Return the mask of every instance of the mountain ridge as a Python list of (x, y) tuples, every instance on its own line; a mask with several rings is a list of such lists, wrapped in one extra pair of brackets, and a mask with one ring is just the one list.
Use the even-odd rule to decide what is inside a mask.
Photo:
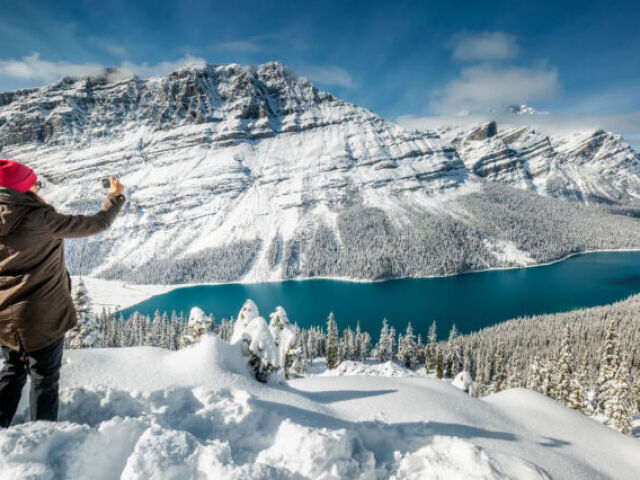
[[(496, 126), (490, 134), (472, 139), (453, 130), (410, 131), (321, 90), (277, 61), (247, 68), (236, 64), (187, 67), (166, 75), (143, 80), (110, 70), (103, 75), (78, 79), (67, 77), (49, 86), (27, 90), (0, 104), (0, 154), (30, 164), (45, 181), (44, 197), (64, 211), (91, 212), (101, 197), (96, 181), (108, 172), (120, 177), (129, 188), (129, 202), (112, 229), (101, 237), (68, 242), (67, 255), (73, 273), (131, 280), (140, 283), (169, 283), (215, 281), (257, 281), (328, 276), (368, 279), (460, 273), (464, 271), (521, 264), (524, 258), (536, 263), (588, 248), (637, 248), (635, 219), (586, 205), (592, 197), (567, 194), (521, 180), (533, 170), (522, 167), (534, 162), (525, 156), (530, 144), (538, 141), (535, 132), (526, 137), (519, 152), (505, 155), (518, 169), (503, 160), (501, 150), (514, 151), (514, 132), (503, 132)], [(597, 185), (623, 171), (626, 180), (603, 193), (610, 203), (634, 212), (640, 185), (634, 175), (640, 160), (631, 158), (618, 137), (603, 142), (604, 147), (622, 152), (616, 168)], [(557, 156), (542, 161), (546, 177), (561, 170)], [(564, 238), (552, 232), (551, 220), (562, 225)], [(609, 162), (611, 157), (594, 155), (583, 161)], [(577, 179), (591, 171), (580, 166)], [(537, 222), (550, 231), (535, 232)]]

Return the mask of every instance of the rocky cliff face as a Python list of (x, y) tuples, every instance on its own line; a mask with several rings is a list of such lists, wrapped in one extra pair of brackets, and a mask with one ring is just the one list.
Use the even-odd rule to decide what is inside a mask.
[[(47, 87), (0, 94), (0, 157), (20, 160), (34, 167), (46, 185), (41, 194), (62, 211), (88, 212), (96, 208), (102, 195), (98, 179), (111, 173), (122, 178), (128, 189), (127, 209), (111, 230), (100, 237), (69, 242), (68, 257), (74, 272), (151, 282), (260, 280), (322, 275), (368, 278), (451, 273), (515, 262), (497, 250), (518, 251), (517, 240), (484, 225), (481, 213), (464, 206), (470, 195), (483, 195), (488, 179), (546, 194), (587, 199), (573, 190), (593, 170), (593, 192), (607, 181), (607, 197), (622, 203), (638, 194), (637, 178), (618, 176), (621, 171), (635, 172), (637, 162), (619, 137), (603, 132), (581, 139), (550, 139), (525, 130), (504, 132), (495, 124), (470, 131), (410, 132), (365, 110), (321, 91), (277, 62), (257, 66), (221, 65), (188, 68), (145, 81), (110, 68), (94, 78), (65, 79)], [(527, 251), (515, 257), (530, 260)], [(628, 247), (625, 232), (619, 241)]]

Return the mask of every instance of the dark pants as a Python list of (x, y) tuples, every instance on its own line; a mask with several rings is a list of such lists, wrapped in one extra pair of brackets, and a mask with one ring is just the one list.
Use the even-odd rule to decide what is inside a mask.
[[(10, 425), (17, 408), (28, 373), (31, 378), (30, 396), (29, 396), (31, 420), (57, 420), (58, 410), (58, 395), (60, 371), (63, 349), (63, 338), (46, 347), (36, 351), (25, 353), (20, 353), (0, 344), (4, 364), (0, 370), (0, 427), (6, 427)], [(27, 361), (22, 357), (26, 355)]]

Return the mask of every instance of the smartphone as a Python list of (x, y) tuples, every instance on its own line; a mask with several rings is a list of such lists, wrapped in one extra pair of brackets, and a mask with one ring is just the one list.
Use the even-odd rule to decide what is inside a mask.
[(110, 188), (111, 184), (110, 178), (106, 177), (108, 178), (102, 178), (101, 180), (101, 184), (103, 188)]

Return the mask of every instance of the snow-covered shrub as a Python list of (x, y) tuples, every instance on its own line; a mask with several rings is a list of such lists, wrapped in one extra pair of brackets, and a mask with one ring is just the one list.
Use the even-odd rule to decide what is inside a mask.
[(273, 337), (276, 346), (279, 352), (279, 364), (283, 369), (285, 377), (288, 378), (289, 371), (293, 365), (295, 359), (298, 355), (300, 348), (300, 343), (298, 337), (296, 328), (288, 319), (286, 312), (283, 307), (278, 306), (274, 312), (270, 314), (270, 318), (269, 329)]
[(264, 382), (270, 381), (279, 382), (283, 381), (286, 377), (287, 368), (291, 366), (296, 355), (299, 342), (295, 326), (290, 323), (284, 309), (279, 306), (270, 316), (271, 321), (269, 326), (264, 318), (260, 316), (258, 308), (252, 300), (248, 299), (243, 306), (236, 321), (231, 343), (240, 344), (243, 355), (249, 357), (248, 363), (254, 377), (258, 380)]
[(182, 348), (193, 344), (200, 340), (202, 336), (210, 332), (209, 331), (208, 324), (209, 320), (203, 310), (198, 307), (193, 307), (190, 312), (188, 323), (185, 331), (179, 340), (179, 347)]
[(452, 385), (465, 392), (472, 396), (475, 396), (475, 387), (473, 379), (469, 371), (464, 370), (458, 373), (452, 381)]

